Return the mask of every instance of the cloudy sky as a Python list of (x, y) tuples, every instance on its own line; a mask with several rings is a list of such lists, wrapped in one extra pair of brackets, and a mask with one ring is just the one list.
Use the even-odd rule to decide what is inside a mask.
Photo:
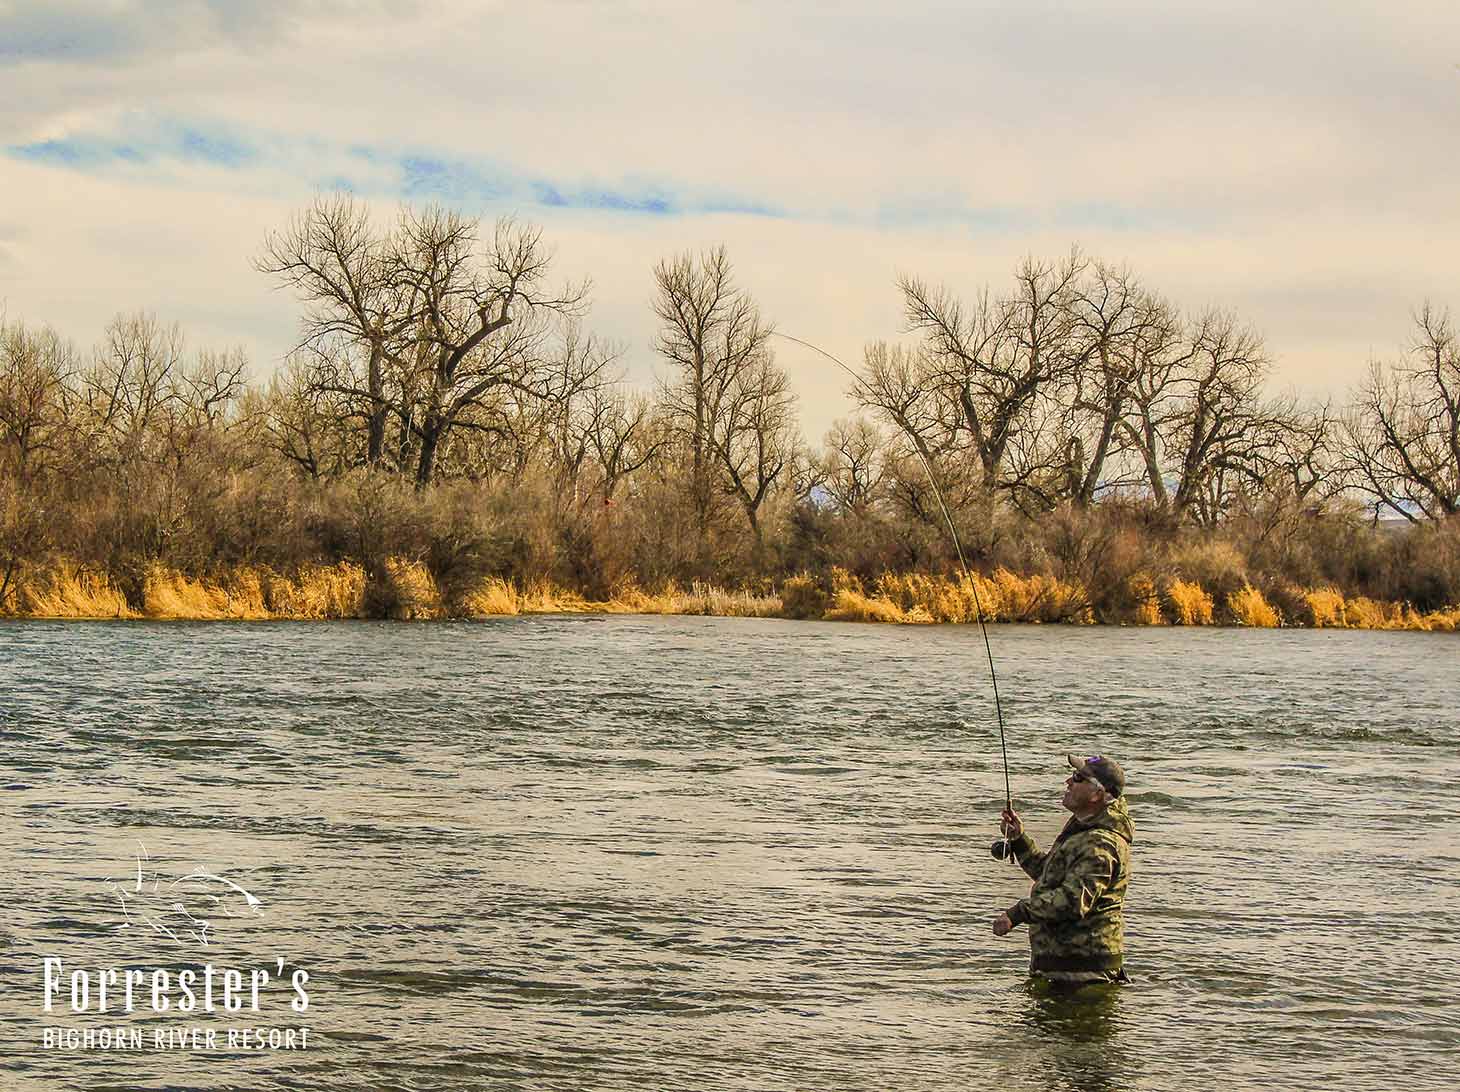
[[(244, 346), (258, 375), (268, 374), (293, 342), (299, 308), (249, 264), (263, 237), (320, 193), (346, 187), (386, 212), (401, 202), (443, 202), (488, 218), (511, 212), (543, 226), (563, 277), (593, 277), (592, 328), (623, 344), (630, 376), (646, 383), (654, 373), (651, 268), (662, 256), (725, 242), (743, 284), (780, 328), (855, 363), (867, 341), (903, 337), (893, 277), (910, 271), (965, 292), (1004, 285), (1022, 255), (1058, 256), (1076, 243), (1092, 255), (1127, 264), (1183, 308), (1232, 307), (1266, 335), (1279, 389), (1342, 394), (1373, 356), (1392, 356), (1406, 336), (1411, 308), (1427, 298), (1460, 308), (1460, 12), (1453, 0), (1305, 3), (1297, 0), (872, 2), (559, 0), (493, 3), (0, 0), (0, 304), (11, 319), (50, 324), (87, 346), (115, 312), (145, 309), (182, 323), (193, 345)], [(799, 389), (811, 439), (850, 408), (835, 366), (787, 342), (777, 350)]]

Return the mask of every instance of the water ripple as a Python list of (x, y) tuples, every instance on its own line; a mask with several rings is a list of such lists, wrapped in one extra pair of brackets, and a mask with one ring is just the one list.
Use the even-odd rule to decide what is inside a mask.
[[(1126, 763), (1138, 833), (1127, 929), (1133, 985), (1075, 1005), (1026, 981), (1023, 938), (992, 939), (987, 922), (1028, 888), (1026, 879), (987, 854), (1004, 791), (997, 726), (978, 631), (692, 618), (520, 619), (477, 625), (32, 624), (0, 626), (0, 810), (10, 912), (0, 939), (0, 1072), (34, 1087), (617, 1090), (1181, 1089), (1193, 1086), (1364, 1088), (1447, 1088), (1460, 1031), (1433, 973), (1460, 958), (1453, 878), (1460, 858), (1460, 716), (1454, 703), (1455, 640), (1444, 635), (994, 627), (1015, 801), (1041, 840), (1057, 831), (1064, 752), (1109, 751)], [(307, 968), (312, 989), (310, 1051), (106, 1054), (39, 1050), (40, 1028), (87, 1018), (38, 1012), (41, 958), (59, 952), (70, 966), (177, 966), (200, 957), (124, 920), (110, 882), (127, 889), (140, 847), (162, 876), (204, 867), (253, 892), (261, 906), (219, 918), (205, 958), (229, 965)]]

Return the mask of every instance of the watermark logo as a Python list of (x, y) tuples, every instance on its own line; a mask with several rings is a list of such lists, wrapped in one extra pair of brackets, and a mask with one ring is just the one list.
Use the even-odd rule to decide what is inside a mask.
[[(302, 1025), (268, 1026), (260, 1022), (285, 1014), (292, 1021), (310, 1012), (309, 972), (281, 956), (264, 965), (236, 966), (212, 959), (197, 964), (167, 960), (165, 965), (76, 966), (57, 954), (42, 956), (40, 1011), (55, 1018), (66, 1014), (105, 1022), (90, 1026), (45, 1026), (41, 1036), (42, 1049), (127, 1051), (308, 1049), (310, 1028)], [(145, 846), (139, 844), (132, 875), (107, 881), (108, 897), (118, 902), (123, 916), (114, 926), (118, 931), (134, 930), (171, 948), (181, 947), (214, 948), (220, 921), (262, 917), (263, 900), (237, 882), (201, 867), (171, 878), (155, 868)], [(163, 1017), (168, 1026), (138, 1026), (134, 1020)], [(192, 1024), (172, 1022), (178, 1015), (204, 1023)], [(231, 1017), (250, 1020), (246, 1026), (223, 1022)]]

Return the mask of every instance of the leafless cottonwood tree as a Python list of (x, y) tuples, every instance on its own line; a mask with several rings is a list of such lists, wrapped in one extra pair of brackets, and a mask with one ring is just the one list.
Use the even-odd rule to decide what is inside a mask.
[[(433, 479), (442, 447), (457, 427), (470, 427), (475, 411), (489, 404), (502, 387), (530, 394), (551, 317), (577, 317), (586, 299), (587, 283), (555, 291), (546, 286), (550, 256), (539, 231), (506, 218), (497, 222), (489, 241), (483, 241), (479, 221), (439, 207), (403, 210), (392, 230), (375, 229), (367, 208), (347, 197), (320, 199), (285, 231), (268, 235), (256, 266), (297, 291), (307, 304), (302, 343), (315, 354), (315, 388), (364, 404), (367, 465), (380, 466), (393, 447), (396, 465), (423, 486)], [(393, 446), (388, 435), (392, 418), (397, 426)]]
[(850, 393), (894, 428), (894, 437), (886, 443), (885, 476), (886, 494), (894, 506), (922, 524), (941, 528), (944, 522), (940, 497), (955, 515), (989, 494), (985, 451), (968, 435), (956, 388), (937, 382), (938, 370), (925, 347), (890, 346), (880, 341), (866, 347), (861, 382)]
[(795, 402), (786, 373), (775, 364), (767, 351), (752, 359), (735, 373), (719, 400), (716, 413), (710, 418), (709, 440), (727, 480), (728, 489), (739, 503), (759, 550), (764, 545), (761, 511), (771, 490), (791, 477), (793, 465), (801, 453), (795, 414)]
[(880, 496), (887, 469), (887, 441), (873, 422), (860, 417), (834, 423), (823, 441), (821, 483), (836, 505), (855, 516), (863, 516), (870, 512)]
[(1131, 484), (1132, 478), (1118, 463), (1129, 448), (1128, 432), (1121, 427), (1131, 413), (1133, 385), (1140, 374), (1165, 355), (1180, 333), (1180, 319), (1167, 302), (1143, 287), (1130, 270), (1096, 262), (1075, 287), (1071, 300), (1074, 336), (1086, 343), (1072, 355), (1078, 363), (1055, 396), (1068, 409), (1066, 481), (1067, 497), (1079, 508), (1091, 506), (1099, 490)]
[[(321, 394), (360, 400), (366, 428), (366, 461), (371, 467), (381, 464), (390, 407), (386, 387), (387, 367), (398, 363), (416, 318), (410, 283), (395, 274), (390, 237), (373, 226), (368, 207), (348, 196), (319, 197), (309, 209), (296, 216), (287, 229), (269, 234), (254, 266), (295, 290), (305, 303), (300, 346), (313, 351), (319, 369), (310, 384)], [(357, 353), (364, 359), (364, 375), (356, 375), (352, 366)]]
[(1100, 490), (1143, 484), (1157, 506), (1180, 518), (1213, 524), (1237, 493), (1281, 465), (1300, 478), (1316, 471), (1317, 446), (1305, 455), (1294, 447), (1302, 421), (1293, 407), (1263, 400), (1261, 388), (1270, 368), (1260, 338), (1229, 313), (1211, 310), (1188, 321), (1127, 271), (1072, 253), (1060, 263), (1025, 260), (1007, 297), (981, 293), (971, 304), (909, 276), (899, 280), (909, 329), (923, 336), (915, 351), (868, 346), (858, 398), (901, 432), (930, 465), (953, 465), (964, 450), (977, 457), (985, 490), (997, 490), (1028, 516), (1067, 502), (1088, 508)]
[(1257, 476), (1277, 426), (1270, 411), (1261, 401), (1261, 388), (1270, 367), (1260, 337), (1229, 312), (1211, 310), (1186, 323), (1178, 340), (1162, 341), (1143, 358), (1129, 385), (1130, 409), (1120, 426), (1144, 468), (1146, 485), (1155, 504), (1179, 517), (1210, 524), (1218, 519), (1228, 499), (1234, 476)]
[[(981, 464), (986, 488), (1013, 488), (1034, 470), (1028, 464), (1010, 469), (1006, 462), (1020, 430), (1027, 430), (1037, 398), (1048, 385), (1069, 374), (1075, 363), (1072, 302), (1077, 283), (1088, 263), (1075, 251), (1058, 264), (1027, 259), (1017, 270), (1015, 292), (999, 299), (984, 290), (968, 305), (945, 288), (936, 288), (908, 275), (898, 279), (908, 329), (922, 336), (921, 352), (911, 359), (910, 383), (892, 391), (889, 403), (907, 408), (909, 398), (918, 393), (935, 403), (926, 412), (964, 431)], [(1036, 445), (1025, 443), (1025, 452), (1033, 453)], [(889, 404), (874, 407), (890, 413)]]
[(184, 361), (182, 332), (178, 325), (164, 326), (150, 315), (117, 316), (108, 326), (81, 381), (92, 450), (96, 458), (113, 465), (156, 458), (170, 418), (177, 414), (180, 400), (179, 380)]
[(1292, 395), (1270, 401), (1267, 412), (1271, 435), (1263, 455), (1266, 471), (1260, 484), (1265, 492), (1284, 495), (1301, 504), (1321, 506), (1343, 492), (1346, 486), (1339, 440), (1339, 419), (1330, 400), (1304, 403)]
[(1412, 522), (1447, 517), (1460, 512), (1460, 349), (1449, 312), (1426, 303), (1414, 317), (1415, 334), (1406, 357), (1392, 364), (1373, 363), (1369, 375), (1354, 394), (1353, 408), (1343, 421), (1342, 434), (1347, 443), (1349, 481), (1379, 507), (1398, 513)]
[(1226, 492), (1221, 486), (1224, 475), (1254, 472), (1273, 429), (1260, 404), (1261, 388), (1270, 366), (1259, 336), (1228, 313), (1210, 312), (1198, 318), (1189, 331), (1189, 349), (1181, 376), (1182, 412), (1175, 417), (1169, 439), (1176, 488), (1170, 500), (1178, 516), (1194, 512), (1204, 523), (1214, 523), (1223, 509)]
[(622, 390), (608, 389), (592, 393), (586, 435), (592, 449), (599, 478), (598, 489), (605, 507), (613, 505), (620, 484), (653, 461), (671, 445), (673, 429), (656, 410), (650, 398), (642, 393), (632, 394)]
[(766, 357), (773, 326), (764, 319), (753, 299), (735, 285), (732, 266), (723, 245), (697, 256), (687, 252), (660, 262), (654, 269), (656, 292), (653, 305), (661, 324), (655, 348), (673, 367), (662, 393), (663, 405), (678, 423), (689, 449), (693, 498), (698, 526), (703, 534), (709, 523), (715, 480), (716, 437), (725, 434), (723, 415), (729, 410), (732, 390), (744, 383)]
[(74, 380), (79, 370), (74, 349), (50, 328), (33, 329), (0, 321), (0, 471), (26, 482), (48, 471), (61, 456), (69, 438), (75, 404)]
[(560, 504), (580, 505), (591, 488), (584, 475), (592, 461), (595, 433), (600, 427), (607, 402), (604, 395), (623, 381), (615, 366), (620, 351), (585, 332), (578, 323), (571, 323), (565, 328), (559, 345), (549, 356), (541, 372), (537, 402), (544, 407), (543, 435)]
[(539, 232), (508, 219), (499, 221), (486, 254), (475, 256), (477, 222), (435, 207), (403, 216), (396, 264), (419, 302), (419, 321), (415, 331), (415, 366), (425, 377), (414, 429), (421, 440), (415, 481), (421, 486), (431, 481), (437, 448), (466, 412), (503, 386), (533, 396), (535, 375), (543, 362), (542, 349), (551, 316), (574, 317), (580, 314), (588, 291), (587, 283), (553, 292), (545, 286), (550, 257)]
[(0, 609), (6, 605), (21, 567), (50, 548), (55, 478), (63, 473), (69, 460), (75, 402), (73, 381), (77, 370), (74, 349), (50, 328), (28, 329), (22, 323), (10, 324), (0, 319)]
[(362, 436), (351, 427), (351, 418), (358, 415), (368, 418), (368, 403), (359, 403), (341, 392), (339, 385), (318, 383), (318, 371), (299, 354), (293, 355), (271, 379), (263, 395), (262, 438), (269, 448), (313, 480), (330, 479), (344, 475), (351, 467), (369, 463)]
[(167, 464), (178, 470), (186, 464), (200, 442), (227, 427), (243, 390), (247, 361), (240, 350), (199, 352), (190, 362), (185, 355), (182, 331), (176, 324), (166, 326), (147, 313), (115, 317), (109, 325), (89, 367), (80, 374), (81, 403), (92, 456), (111, 466)]

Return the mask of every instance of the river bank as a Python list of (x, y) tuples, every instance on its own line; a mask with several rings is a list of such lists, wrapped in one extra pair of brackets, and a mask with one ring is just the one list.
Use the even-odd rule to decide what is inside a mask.
[(391, 558), (374, 575), (352, 562), (303, 567), (289, 574), (247, 565), (200, 578), (155, 565), (126, 587), (108, 575), (63, 563), (22, 573), (0, 604), (0, 617), (36, 619), (265, 620), (324, 620), (357, 619), (432, 620), (575, 613), (757, 617), (901, 624), (959, 624), (979, 621), (1087, 625), (1154, 625), (1336, 628), (1454, 632), (1460, 628), (1460, 605), (1425, 613), (1405, 604), (1347, 595), (1334, 587), (1204, 587), (1195, 581), (1140, 574), (1127, 580), (1116, 608), (1094, 609), (1085, 587), (1040, 574), (1021, 575), (1002, 569), (970, 579), (922, 574), (884, 574), (869, 585), (844, 570), (794, 576), (777, 585), (732, 590), (707, 584), (646, 590), (629, 584), (600, 599), (544, 581), (527, 587), (498, 578), (485, 578), (465, 587), (441, 585), (421, 562)]

